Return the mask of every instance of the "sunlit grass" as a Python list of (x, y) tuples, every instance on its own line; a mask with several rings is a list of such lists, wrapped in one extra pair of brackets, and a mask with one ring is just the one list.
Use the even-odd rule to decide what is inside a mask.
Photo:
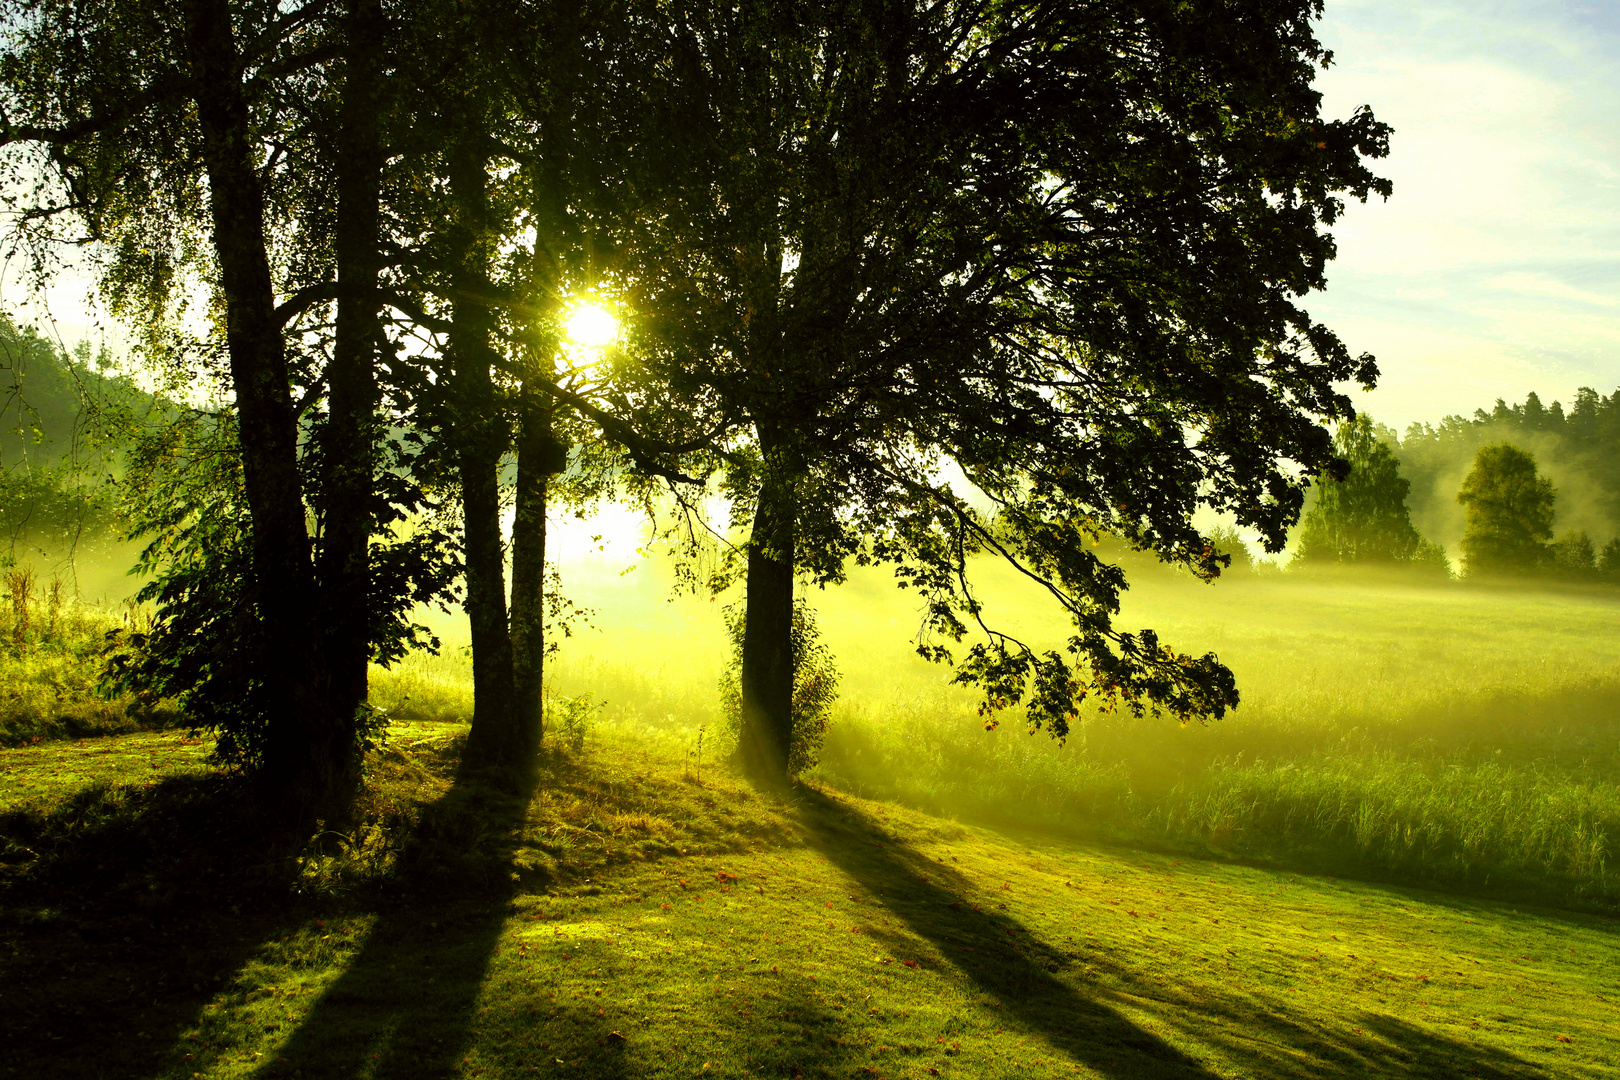
[[(1620, 947), (1610, 920), (1001, 832), (813, 788), (786, 802), (761, 797), (720, 768), (697, 775), (686, 761), (603, 735), (581, 755), (553, 755), (540, 794), (526, 806), (451, 780), (458, 726), (406, 723), (372, 765), (364, 818), (387, 825), (388, 860), (327, 843), (328, 861), (304, 859), (275, 874), (240, 856), (198, 873), (200, 848), (164, 828), (166, 798), (192, 823), (208, 797), (183, 775), (155, 787), (140, 762), (87, 804), (69, 781), (23, 800), (38, 809), (0, 818), (7, 838), (32, 828), (33, 859), (10, 855), (0, 909), (11, 949), (0, 961), (15, 1026), (6, 1061), (21, 1074), (175, 1077), (848, 1077), (1291, 1077), (1388, 1076), (1604, 1077), (1620, 1042), (1613, 1002)], [(70, 753), (61, 742), (19, 751), (45, 760)], [(78, 880), (98, 880), (106, 893), (61, 890)], [(29, 890), (56, 886), (48, 911)]]
[(180, 721), (172, 702), (139, 702), (132, 693), (108, 697), (99, 691), (109, 631), (127, 625), (128, 611), (123, 618), (39, 588), (29, 591), (23, 604), (16, 593), (0, 605), (0, 746), (12, 746), (39, 740), (70, 738), (171, 727)]
[[(1088, 713), (1064, 747), (1025, 731), (1016, 712), (986, 733), (968, 691), (948, 685), (950, 671), (918, 660), (909, 649), (917, 618), (910, 598), (874, 572), (811, 596), (844, 677), (844, 692), (818, 776), (851, 791), (988, 823), (1032, 825), (1078, 836), (1471, 888), (1510, 888), (1600, 907), (1620, 903), (1620, 592), (1488, 589), (1375, 576), (1233, 577), (1208, 586), (1166, 573), (1137, 575), (1120, 620), (1124, 627), (1153, 626), (1184, 651), (1215, 651), (1236, 671), (1244, 704), (1225, 720), (1182, 728), (1171, 721)], [(712, 749), (718, 725), (715, 689), (725, 654), (718, 603), (671, 597), (655, 563), (626, 580), (607, 574), (576, 588), (576, 599), (600, 610), (597, 629), (577, 634), (550, 668), (554, 695), (592, 694), (605, 729), (695, 751), (700, 728)], [(1056, 641), (1062, 627), (1032, 594), (991, 573), (990, 615), (1040, 641)], [(449, 657), (436, 669), (446, 685), (468, 687), (465, 661)]]

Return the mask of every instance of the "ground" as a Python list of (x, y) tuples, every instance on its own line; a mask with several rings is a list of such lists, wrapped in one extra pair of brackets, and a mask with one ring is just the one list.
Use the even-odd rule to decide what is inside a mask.
[(179, 733), (130, 735), (1, 751), (0, 1013), (8, 1030), (0, 1074), (33, 1077), (993, 1077), (1608, 1076), (1620, 1058), (1620, 925), (1602, 916), (1061, 841), (1049, 835), (991, 831), (814, 786), (771, 800), (713, 767), (702, 772), (609, 738), (580, 754), (553, 753), (538, 794), (525, 804), (456, 776), (454, 725), (403, 725), (376, 764), (358, 821), (279, 859), (253, 851), (231, 782), (202, 765), (203, 746)]

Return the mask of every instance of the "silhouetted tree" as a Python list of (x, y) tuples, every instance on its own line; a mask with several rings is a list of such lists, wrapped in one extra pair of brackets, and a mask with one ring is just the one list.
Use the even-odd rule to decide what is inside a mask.
[[(1364, 109), (1346, 121), (1322, 121), (1311, 70), (1326, 57), (1309, 30), (1315, 3), (1226, 7), (1158, 4), (898, 5), (846, 2), (816, 11), (755, 2), (664, 23), (671, 60), (649, 94), (642, 139), (650, 226), (625, 249), (637, 300), (702, 348), (669, 351), (664, 384), (702, 387), (745, 420), (750, 440), (719, 447), (746, 548), (747, 607), (740, 677), (745, 755), (755, 776), (781, 779), (791, 741), (792, 600), (795, 575), (835, 583), (848, 560), (887, 562), (927, 599), (926, 655), (943, 660), (973, 622), (989, 636), (958, 665), (958, 677), (983, 688), (987, 711), (1023, 704), (1030, 721), (1062, 737), (1082, 698), (1094, 691), (1136, 709), (1164, 707), (1184, 717), (1219, 716), (1237, 700), (1231, 674), (1212, 656), (1193, 658), (1112, 626), (1123, 575), (1094, 556), (1088, 540), (1106, 530), (1212, 577), (1222, 562), (1190, 522), (1198, 505), (1229, 512), (1276, 550), (1302, 502), (1297, 467), (1314, 474), (1333, 458), (1317, 418), (1350, 415), (1333, 381), (1376, 377), (1370, 357), (1357, 359), (1292, 301), (1321, 283), (1342, 194), (1388, 193), (1361, 160), (1384, 153), (1387, 130)], [(965, 570), (977, 551), (1006, 556), (1046, 586), (1077, 628), (1063, 649), (1043, 651), (985, 623)], [(988, 516), (940, 477), (950, 462), (997, 508)]]

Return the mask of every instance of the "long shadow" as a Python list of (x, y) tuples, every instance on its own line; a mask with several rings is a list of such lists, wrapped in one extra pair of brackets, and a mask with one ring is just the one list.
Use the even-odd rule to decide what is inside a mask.
[(1175, 1016), (1204, 1016), (1221, 1022), (1199, 1026), (1198, 1037), (1241, 1059), (1252, 1076), (1283, 1078), (1390, 1074), (1405, 1076), (1527, 1078), (1543, 1076), (1544, 1070), (1505, 1051), (1459, 1043), (1383, 1015), (1361, 1019), (1361, 1034), (1332, 1034), (1280, 1013), (1266, 1013), (1232, 999), (1191, 994), (1140, 975), (1128, 965), (1089, 953), (1084, 963), (1129, 990), (1082, 985), (1077, 956), (1044, 942), (1016, 919), (983, 905), (982, 911), (961, 896), (979, 889), (960, 873), (909, 848), (878, 821), (825, 793), (805, 790), (805, 817), (813, 842), (829, 860), (877, 896), (914, 934), (927, 940), (990, 999), (984, 1006), (1007, 1014), (1075, 1061), (1107, 1075), (1189, 1079), (1214, 1075), (1200, 1063), (1125, 1016), (1107, 1000), (1128, 996), (1159, 1001)]
[(92, 785), (47, 810), (25, 809), (0, 814), (0, 1017), (4, 1017), (4, 1065), (29, 1077), (118, 1078), (166, 1073), (179, 1063), (178, 1034), (196, 1025), (207, 1004), (264, 940), (280, 938), (290, 917), (287, 904), (264, 899), (287, 896), (286, 860), (268, 854), (262, 824), (240, 784), (220, 775), (171, 777), (138, 789)]
[(389, 901), (377, 907), (377, 918), (358, 953), (275, 1054), (260, 1065), (254, 1077), (350, 1078), (430, 1077), (458, 1075), (473, 1042), (477, 1004), (515, 894), (513, 859), (536, 779), (520, 782), (463, 772), (442, 799), (424, 808), (415, 833), (405, 848)]
[[(960, 900), (960, 893), (971, 885), (965, 878), (901, 844), (880, 824), (824, 793), (807, 790), (805, 796), (813, 843), (835, 864), (873, 893), (882, 895), (886, 904), (914, 933), (929, 940), (961, 973), (994, 999), (987, 1007), (1005, 1011), (1075, 1061), (1109, 1075), (1147, 1074), (1168, 1078), (1193, 1078), (1214, 1076), (1195, 1061), (1103, 1002), (1085, 996), (1055, 974), (1070, 966), (1071, 958), (1035, 939), (1018, 921), (992, 910), (977, 911)], [(941, 879), (956, 887), (955, 893), (937, 882)]]

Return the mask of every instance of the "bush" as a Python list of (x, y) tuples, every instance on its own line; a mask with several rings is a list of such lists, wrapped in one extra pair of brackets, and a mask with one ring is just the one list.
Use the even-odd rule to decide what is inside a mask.
[[(839, 676), (829, 648), (821, 641), (813, 610), (803, 599), (795, 599), (792, 622), (793, 674), (792, 718), (793, 734), (788, 763), (789, 775), (796, 775), (818, 765), (833, 707), (838, 697)], [(733, 646), (732, 659), (720, 683), (721, 711), (726, 730), (734, 743), (740, 733), (742, 718), (740, 675), (745, 619), (743, 603), (728, 606), (725, 611), (726, 627)]]

